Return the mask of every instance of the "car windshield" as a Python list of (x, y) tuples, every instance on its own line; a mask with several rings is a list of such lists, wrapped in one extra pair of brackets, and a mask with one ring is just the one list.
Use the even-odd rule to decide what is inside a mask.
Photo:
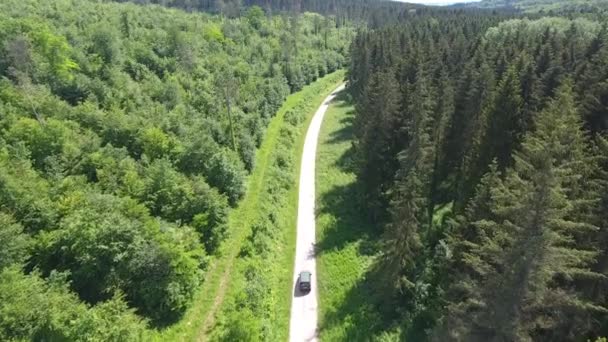
[(310, 272), (302, 272), (300, 275), (300, 281), (303, 282), (310, 282), (311, 274)]

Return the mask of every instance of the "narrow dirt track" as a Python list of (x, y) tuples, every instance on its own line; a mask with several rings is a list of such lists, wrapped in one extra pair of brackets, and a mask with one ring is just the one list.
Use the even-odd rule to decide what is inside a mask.
[[(325, 99), (314, 115), (307, 132), (302, 155), (299, 188), (296, 254), (294, 263), (293, 292), (290, 321), (290, 342), (311, 341), (317, 341), (317, 301), (315, 247), (315, 165), (317, 142), (323, 118), (330, 103), (339, 91), (345, 88), (343, 83)], [(298, 288), (298, 274), (304, 270), (312, 272), (312, 290), (308, 293), (301, 293)]]

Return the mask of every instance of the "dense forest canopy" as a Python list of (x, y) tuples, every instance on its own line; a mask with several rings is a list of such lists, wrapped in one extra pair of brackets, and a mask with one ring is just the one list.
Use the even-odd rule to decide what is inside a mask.
[(372, 28), (398, 23), (409, 10), (424, 9), (426, 6), (397, 1), (377, 0), (110, 0), (121, 2), (132, 2), (140, 4), (161, 4), (165, 6), (180, 8), (190, 12), (195, 11), (202, 11), (232, 18), (244, 17), (251, 6), (261, 7), (266, 15), (290, 15), (296, 13), (313, 12), (332, 17), (338, 27), (348, 25), (362, 26), (362, 24)]
[(287, 94), (344, 65), (353, 30), (345, 25), (337, 29), (334, 19), (312, 14), (267, 17), (259, 7), (253, 7), (236, 20), (201, 13), (193, 14), (161, 7), (79, 0), (46, 1), (12, 0), (0, 3), (0, 246), (0, 340), (17, 339), (106, 340), (133, 340), (146, 325), (161, 326), (175, 321), (185, 311), (202, 279), (208, 260), (226, 234), (227, 215), (246, 190), (245, 182), (268, 123)]
[(267, 13), (288, 12), (315, 12), (328, 15), (336, 15), (342, 18), (347, 17), (354, 19), (363, 19), (368, 14), (378, 8), (387, 8), (396, 9), (408, 7), (402, 3), (383, 0), (111, 0), (113, 1), (128, 2), (126, 1), (142, 4), (161, 4), (165, 6), (176, 7), (191, 11), (196, 10), (220, 13), (230, 16), (236, 17), (242, 14), (243, 10), (251, 6), (258, 6), (264, 9)]
[[(378, 248), (365, 285), (373, 289), (377, 313), (398, 340), (477, 341), (537, 341), (586, 340), (608, 335), (608, 28), (605, 1), (483, 0), (475, 10), (467, 5), (442, 9), (373, 0), (143, 0), (121, 1), (73, 0), (7, 0), (0, 2), (0, 336), (0, 340), (143, 340), (151, 328), (162, 328), (177, 322), (188, 308), (227, 236), (229, 215), (246, 193), (256, 154), (270, 122), (287, 95), (332, 72), (347, 66), (348, 92), (355, 104), (353, 147), (360, 207), (377, 227), (381, 243), (364, 247), (370, 255)], [(239, 253), (238, 282), (246, 283), (241, 292), (228, 294), (225, 317), (211, 337), (217, 340), (269, 340), (281, 334), (274, 311), (267, 307), (283, 299), (271, 269), (284, 251), (271, 246), (289, 225), (276, 212), (290, 210), (297, 161), (293, 158), (304, 113), (314, 109), (306, 98), (279, 116), (285, 124), (276, 130), (278, 148), (268, 152), (271, 168), (258, 190), (259, 212)], [(312, 98), (334, 84), (317, 84), (307, 94)]]
[(382, 248), (371, 277), (379, 297), (378, 310), (397, 326), (401, 340), (510, 341), (546, 341), (595, 339), (608, 333), (607, 270), (608, 188), (608, 27), (602, 14), (532, 19), (510, 19), (497, 13), (446, 11), (442, 14), (416, 15), (399, 25), (359, 33), (352, 46), (349, 74), (350, 91), (356, 102), (356, 158), (363, 205), (383, 230)]
[(492, 8), (511, 7), (530, 12), (541, 11), (548, 11), (557, 10), (561, 11), (565, 10), (569, 11), (576, 10), (596, 10), (599, 8), (608, 8), (608, 3), (604, 0), (483, 0), (479, 2), (466, 5), (470, 6), (486, 8)]

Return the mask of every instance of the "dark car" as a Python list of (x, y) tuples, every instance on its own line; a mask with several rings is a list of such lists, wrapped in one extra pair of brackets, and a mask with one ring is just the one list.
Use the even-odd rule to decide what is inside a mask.
[(311, 289), (311, 281), (312, 273), (308, 271), (304, 271), (300, 273), (299, 278), (299, 283), (298, 283), (300, 291), (305, 292), (309, 292)]

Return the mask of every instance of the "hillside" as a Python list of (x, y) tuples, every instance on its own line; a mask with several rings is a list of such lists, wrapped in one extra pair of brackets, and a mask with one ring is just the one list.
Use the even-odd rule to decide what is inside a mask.
[(468, 4), (469, 7), (494, 8), (511, 7), (523, 10), (529, 12), (533, 12), (557, 10), (591, 10), (595, 8), (608, 8), (608, 1), (602, 0), (482, 0), (481, 2)]
[(8, 0), (0, 2), (0, 246), (0, 340), (24, 339), (79, 340), (134, 340), (150, 327), (159, 328), (176, 323), (189, 308), (202, 282), (210, 276), (208, 267), (226, 238), (230, 237), (229, 222), (233, 209), (246, 194), (249, 175), (255, 167), (256, 152), (265, 136), (266, 128), (288, 94), (344, 66), (352, 29), (320, 15), (268, 16), (259, 8), (251, 8), (237, 19), (160, 7), (81, 0), (37, 1)]
[(164, 6), (180, 8), (190, 12), (193, 11), (201, 11), (220, 14), (235, 18), (243, 15), (247, 8), (253, 6), (259, 6), (267, 13), (275, 14), (284, 13), (295, 13), (314, 12), (326, 15), (331, 15), (336, 17), (339, 23), (343, 23), (347, 20), (365, 20), (375, 12), (380, 11), (388, 13), (397, 11), (411, 6), (401, 2), (381, 0), (203, 0), (199, 1), (183, 0), (112, 0), (119, 2), (132, 2), (140, 4), (159, 4)]

